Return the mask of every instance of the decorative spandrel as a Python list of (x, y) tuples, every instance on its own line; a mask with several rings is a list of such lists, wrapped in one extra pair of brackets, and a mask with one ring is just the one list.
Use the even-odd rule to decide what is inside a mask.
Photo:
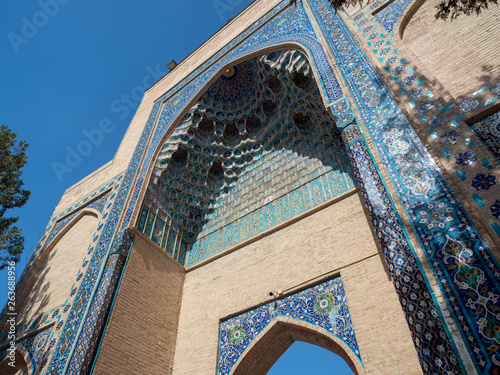
[(241, 356), (259, 334), (276, 318), (283, 317), (305, 322), (320, 328), (333, 335), (344, 343), (352, 352), (361, 364), (362, 362), (349, 310), (342, 280), (338, 277), (327, 281), (305, 290), (276, 301), (270, 302), (252, 310), (229, 319), (221, 323), (220, 332), (218, 371), (219, 375), (229, 374)]

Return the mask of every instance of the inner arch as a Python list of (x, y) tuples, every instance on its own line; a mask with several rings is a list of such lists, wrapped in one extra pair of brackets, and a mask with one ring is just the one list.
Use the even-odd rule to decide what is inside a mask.
[(300, 341), (295, 341), (272, 366), (266, 375), (274, 375), (285, 374), (289, 375), (306, 374), (321, 374), (330, 373), (336, 375), (353, 375), (354, 373), (344, 359), (338, 355), (317, 345)]
[(352, 355), (349, 349), (340, 341), (322, 331), (320, 328), (311, 326), (303, 323), (293, 323), (280, 320), (271, 325), (253, 344), (242, 356), (230, 373), (232, 375), (264, 375), (270, 373), (269, 371), (272, 367), (280, 358), (294, 343), (299, 342), (314, 345), (327, 350), (339, 357), (338, 362), (342, 361), (345, 368), (350, 369), (349, 374), (356, 374), (363, 373), (362, 366)]
[(275, 226), (354, 187), (349, 161), (333, 119), (326, 110), (306, 56), (297, 50), (281, 50), (255, 57), (224, 69), (221, 75), (200, 97), (162, 146), (154, 168), (138, 221), (137, 227), (182, 264), (191, 266)]

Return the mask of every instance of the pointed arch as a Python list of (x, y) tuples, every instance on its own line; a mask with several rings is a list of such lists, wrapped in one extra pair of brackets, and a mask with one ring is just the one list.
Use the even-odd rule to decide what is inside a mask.
[[(304, 49), (283, 49), (275, 47), (248, 54), (243, 58), (234, 60), (214, 76), (218, 79), (193, 96), (198, 99), (181, 112), (182, 117), (178, 116), (169, 130), (164, 133), (151, 161), (146, 179), (148, 183), (137, 228), (183, 265), (186, 254), (183, 249), (192, 243), (191, 254), (202, 253), (202, 259), (196, 256), (188, 258), (188, 266), (204, 260), (205, 254), (211, 256), (241, 242), (233, 242), (233, 237), (206, 251), (199, 246), (208, 234), (203, 230), (210, 228), (208, 216), (213, 211), (220, 194), (226, 194), (237, 182), (246, 167), (268, 152), (284, 153), (279, 157), (286, 157), (285, 152), (296, 152), (306, 155), (315, 160), (307, 164), (310, 173), (301, 181), (306, 184), (317, 178), (326, 178), (327, 186), (334, 180), (340, 183), (326, 192), (330, 198), (352, 187), (350, 178), (340, 181), (338, 176), (347, 174), (350, 166), (346, 166), (348, 159), (333, 118), (325, 105), (326, 97), (321, 95), (323, 91), (316, 83), (319, 79)], [(283, 198), (275, 203), (261, 201), (252, 206), (251, 214), (262, 208), (274, 211), (275, 204), (288, 204), (288, 194), (299, 187), (288, 184), (276, 189), (276, 200)], [(228, 175), (218, 187), (212, 184), (209, 177), (214, 162), (222, 162)], [(224, 227), (231, 228), (247, 224), (251, 213), (247, 210), (236, 213)], [(265, 224), (265, 231), (311, 207), (298, 207), (290, 213), (284, 208), (285, 212), (277, 219)], [(243, 122), (252, 118), (259, 123), (257, 133), (253, 134)], [(232, 125), (238, 140), (234, 143), (228, 143), (226, 132)], [(276, 78), (281, 88), (269, 89), (270, 76)], [(330, 167), (317, 175), (312, 172), (320, 167), (314, 163)], [(313, 207), (327, 199), (322, 196), (312, 199)], [(242, 238), (249, 239), (250, 233), (246, 230)], [(302, 193), (295, 191), (295, 202)], [(200, 124), (207, 128), (200, 133)], [(326, 176), (329, 170), (335, 171)], [(306, 198), (309, 203), (309, 192)]]
[[(161, 102), (156, 121), (158, 126), (153, 131), (152, 141), (149, 145), (149, 149), (144, 156), (149, 162), (143, 164), (142, 166), (144, 177), (141, 181), (140, 192), (132, 214), (132, 222), (136, 226), (138, 226), (141, 208), (146, 195), (147, 187), (154, 173), (156, 161), (161, 153), (164, 144), (181, 123), (183, 119), (186, 115), (212, 85), (223, 75), (226, 70), (244, 62), (260, 56), (274, 52), (286, 50), (294, 50), (298, 51), (304, 55), (311, 68), (311, 75), (316, 85), (323, 104), (328, 113), (333, 118), (331, 110), (329, 106), (336, 97), (332, 97), (329, 92), (325, 87), (325, 78), (331, 81), (329, 85), (338, 85), (340, 94), (347, 89), (341, 80), (337, 78), (333, 72), (327, 76), (325, 71), (317, 63), (318, 57), (326, 60), (326, 56), (317, 56), (319, 51), (313, 51), (314, 47), (313, 44), (319, 42), (311, 38), (307, 42), (298, 37), (294, 39), (292, 35), (289, 40), (272, 43), (268, 46), (261, 46), (245, 53), (235, 55), (228, 59), (223, 59), (225, 62), (218, 70), (211, 74), (211, 78), (196, 90), (196, 92), (187, 103), (182, 105), (182, 109), (172, 118), (167, 120), (168, 125), (161, 128), (158, 125), (166, 116), (164, 115), (165, 107), (169, 101), (174, 100), (176, 96), (182, 89), (175, 93), (168, 92), (156, 102)], [(193, 81), (197, 78), (195, 77), (190, 77), (192, 81), (188, 81), (185, 86), (194, 85)]]
[(66, 224), (52, 240), (44, 245), (44, 248), (40, 254), (40, 259), (46, 257), (54, 247), (62, 238), (81, 218), (86, 215), (91, 215), (95, 216), (99, 220), (101, 220), (102, 216), (100, 212), (93, 208), (86, 207), (81, 210), (71, 221)]
[(277, 317), (254, 339), (235, 364), (230, 374), (233, 375), (265, 375), (284, 352), (296, 341), (301, 341), (316, 345), (328, 350), (342, 358), (356, 375), (364, 374), (365, 372), (361, 364), (349, 347), (340, 339), (323, 329), (309, 323), (288, 318), (281, 317)]

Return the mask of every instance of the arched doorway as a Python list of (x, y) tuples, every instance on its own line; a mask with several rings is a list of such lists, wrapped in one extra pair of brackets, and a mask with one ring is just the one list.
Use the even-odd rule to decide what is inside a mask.
[(260, 334), (243, 354), (235, 365), (232, 375), (265, 375), (279, 359), (294, 343), (298, 341), (319, 346), (341, 357), (354, 374), (363, 374), (364, 371), (361, 365), (349, 348), (340, 340), (322, 329), (304, 322), (289, 320), (283, 318), (279, 318), (274, 321)]

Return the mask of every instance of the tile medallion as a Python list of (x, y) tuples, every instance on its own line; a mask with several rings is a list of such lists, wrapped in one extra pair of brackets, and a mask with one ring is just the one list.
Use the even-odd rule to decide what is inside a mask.
[(350, 315), (342, 281), (340, 277), (325, 282), (305, 290), (263, 305), (257, 308), (222, 322), (220, 330), (220, 343), (218, 369), (218, 375), (229, 374), (238, 360), (255, 338), (278, 317), (285, 317), (305, 322), (320, 328), (333, 335), (344, 343), (346, 348), (350, 349), (356, 358), (361, 362), (361, 357)]

